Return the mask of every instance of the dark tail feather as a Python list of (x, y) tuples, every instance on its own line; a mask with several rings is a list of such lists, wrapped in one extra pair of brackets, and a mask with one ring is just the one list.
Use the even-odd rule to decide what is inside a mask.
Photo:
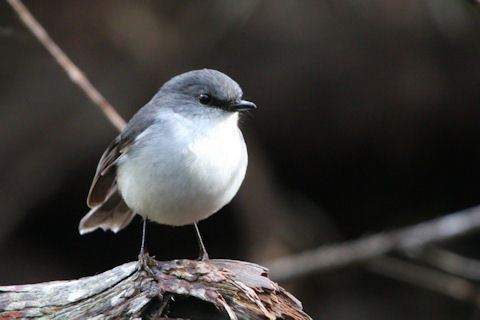
[(98, 206), (91, 209), (81, 220), (79, 226), (79, 230), (80, 234), (90, 233), (98, 228), (105, 230), (103, 231), (110, 230), (115, 233), (126, 227), (131, 222), (135, 215), (128, 207), (117, 191), (114, 191), (108, 198), (106, 202)]

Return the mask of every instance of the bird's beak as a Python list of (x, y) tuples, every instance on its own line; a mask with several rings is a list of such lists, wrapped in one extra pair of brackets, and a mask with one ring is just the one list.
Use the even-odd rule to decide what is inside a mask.
[(241, 100), (229, 106), (229, 111), (244, 111), (256, 109), (258, 107), (253, 103), (245, 100)]

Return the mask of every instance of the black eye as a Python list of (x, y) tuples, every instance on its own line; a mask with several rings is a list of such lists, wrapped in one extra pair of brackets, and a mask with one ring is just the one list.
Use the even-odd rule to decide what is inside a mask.
[(199, 102), (206, 105), (210, 104), (212, 100), (212, 97), (208, 94), (201, 94), (198, 98)]

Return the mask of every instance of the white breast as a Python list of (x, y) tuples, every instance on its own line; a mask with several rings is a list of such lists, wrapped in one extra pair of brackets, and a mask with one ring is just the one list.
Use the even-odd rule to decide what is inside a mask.
[(159, 223), (173, 225), (191, 224), (206, 218), (217, 211), (229, 202), (237, 192), (244, 178), (247, 165), (247, 151), (242, 135), (237, 125), (238, 117), (237, 113), (226, 113), (221, 117), (190, 120), (174, 113), (159, 115), (158, 121), (139, 136), (130, 151), (119, 160), (117, 175), (119, 189), (128, 206), (141, 215)]

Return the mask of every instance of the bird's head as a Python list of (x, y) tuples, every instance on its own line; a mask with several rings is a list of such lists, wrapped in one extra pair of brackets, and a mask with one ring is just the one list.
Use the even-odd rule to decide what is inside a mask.
[(223, 73), (215, 70), (207, 69), (201, 69), (187, 72), (174, 77), (163, 85), (156, 97), (162, 105), (167, 105), (172, 108), (177, 112), (188, 113), (192, 115), (204, 115), (213, 116), (216, 114), (220, 116), (254, 109), (257, 108), (255, 104), (249, 101), (243, 100), (243, 93), (239, 85), (232, 79)]

